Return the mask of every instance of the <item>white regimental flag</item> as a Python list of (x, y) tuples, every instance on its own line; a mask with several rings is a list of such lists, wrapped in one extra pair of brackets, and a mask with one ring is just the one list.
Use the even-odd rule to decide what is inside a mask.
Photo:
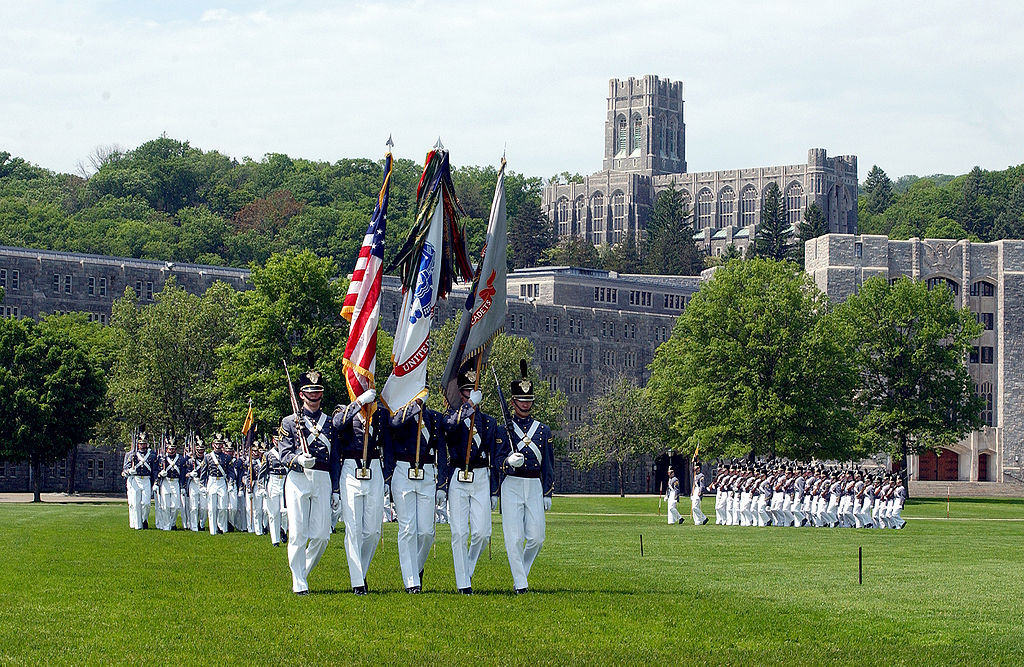
[(427, 396), (427, 363), (429, 335), (438, 295), (443, 248), (444, 207), (440, 197), (438, 197), (421, 253), (415, 287), (412, 291), (403, 290), (401, 311), (394, 340), (392, 359), (394, 368), (381, 393), (381, 399), (393, 414), (412, 401)]

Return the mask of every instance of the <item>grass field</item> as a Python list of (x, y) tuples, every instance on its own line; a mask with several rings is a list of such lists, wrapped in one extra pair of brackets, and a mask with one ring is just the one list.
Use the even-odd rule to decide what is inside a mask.
[[(124, 505), (0, 505), (0, 663), (289, 663), (536, 663), (927, 664), (1024, 664), (1024, 501), (955, 499), (947, 522), (945, 501), (911, 500), (903, 516), (911, 520), (907, 530), (795, 529), (668, 526), (657, 512), (657, 499), (558, 498), (548, 518), (547, 540), (531, 574), (531, 594), (514, 597), (501, 535), (500, 516), (495, 514), (492, 558), (483, 557), (474, 576), (474, 597), (455, 595), (448, 527), (438, 526), (437, 547), (425, 572), (425, 595), (411, 596), (401, 592), (394, 524), (388, 524), (370, 573), (370, 597), (350, 594), (341, 534), (335, 535), (323, 560), (310, 577), (311, 596), (291, 595), (285, 549), (273, 549), (268, 539), (245, 534), (211, 537), (208, 533), (129, 531)], [(858, 585), (858, 546), (864, 550), (864, 584)], [(704, 508), (713, 517), (713, 498)]]

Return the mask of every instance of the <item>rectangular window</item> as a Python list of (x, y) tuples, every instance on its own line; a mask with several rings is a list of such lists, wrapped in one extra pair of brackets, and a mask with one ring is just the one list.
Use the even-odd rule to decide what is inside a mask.
[(72, 292), (72, 275), (65, 275), (64, 293), (71, 294)]
[(975, 346), (971, 348), (969, 357), (970, 363), (975, 364), (979, 363), (980, 358), (979, 351), (979, 347)]
[(96, 280), (94, 276), (89, 276), (87, 284), (87, 292), (89, 296), (95, 296), (96, 286)]
[(135, 286), (135, 290), (137, 298), (141, 299), (143, 295), (142, 289), (143, 285), (142, 281), (136, 281)]
[(993, 364), (993, 356), (994, 348), (990, 346), (982, 346), (981, 349), (981, 364)]
[(104, 462), (102, 459), (98, 459), (96, 469), (96, 478), (102, 479), (104, 475)]
[(559, 318), (555, 317), (552, 320), (552, 331), (554, 334), (558, 334), (558, 319)]
[(545, 332), (550, 332), (551, 330), (551, 317), (545, 317)]
[(94, 460), (90, 458), (86, 461), (87, 475), (87, 479), (92, 479), (94, 476)]
[(980, 322), (983, 326), (985, 330), (994, 330), (994, 313), (980, 313)]
[(53, 274), (53, 290), (58, 293), (61, 291), (61, 274)]
[(7, 269), (0, 269), (0, 287), (7, 287)]
[(863, 250), (862, 243), (855, 243), (855, 254), (856, 258), (862, 258), (863, 252)]
[(153, 282), (146, 282), (146, 299), (152, 301), (154, 293), (153, 286)]
[(99, 280), (99, 297), (106, 297), (107, 295), (108, 282), (108, 278), (102, 276)]
[(20, 270), (12, 270), (11, 275), (11, 289), (16, 290), (20, 289)]
[(552, 362), (558, 362), (558, 348), (554, 346), (545, 346), (545, 361)]
[(547, 375), (544, 379), (548, 384), (551, 391), (553, 392), (557, 391), (557, 376), (553, 375)]

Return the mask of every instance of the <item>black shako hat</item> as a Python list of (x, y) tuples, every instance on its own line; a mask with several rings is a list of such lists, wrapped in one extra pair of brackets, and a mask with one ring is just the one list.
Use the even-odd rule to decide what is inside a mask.
[(299, 376), (297, 384), (300, 392), (309, 391), (324, 391), (323, 377), (317, 370), (309, 370)]
[(525, 359), (520, 359), (520, 365), (521, 379), (514, 381), (510, 383), (511, 398), (526, 401), (534, 401), (533, 383), (528, 377), (528, 366)]
[(457, 377), (459, 390), (470, 389), (474, 389), (478, 387), (478, 374), (472, 359), (465, 364), (465, 365)]

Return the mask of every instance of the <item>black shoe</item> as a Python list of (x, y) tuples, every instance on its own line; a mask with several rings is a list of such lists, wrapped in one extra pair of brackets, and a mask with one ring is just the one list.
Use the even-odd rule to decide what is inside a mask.
[(680, 525), (684, 523), (684, 518), (680, 518), (676, 523)]
[(272, 543), (274, 547), (280, 547), (280, 542), (275, 542), (273, 543)]
[(302, 591), (298, 591), (294, 593), (297, 595), (299, 595), (304, 596), (309, 594), (309, 592), (308, 590), (304, 590)]
[(419, 572), (420, 586), (422, 587), (423, 580), (424, 570), (420, 570)]
[(528, 593), (528, 588), (524, 587), (525, 588), (518, 588), (514, 589), (515, 594), (518, 595), (524, 594)]
[(707, 517), (702, 521), (701, 525), (704, 525), (708, 523), (709, 519)]
[(148, 520), (143, 522), (143, 529), (149, 529)]
[(421, 587), (419, 586), (411, 586), (406, 588), (406, 592), (409, 593), (414, 594), (421, 593)]
[(368, 593), (366, 586), (357, 586), (353, 588), (353, 592), (357, 595), (367, 595)]
[(470, 595), (473, 593), (472, 588), (471, 586), (467, 587), (458, 589), (460, 593), (466, 595)]

